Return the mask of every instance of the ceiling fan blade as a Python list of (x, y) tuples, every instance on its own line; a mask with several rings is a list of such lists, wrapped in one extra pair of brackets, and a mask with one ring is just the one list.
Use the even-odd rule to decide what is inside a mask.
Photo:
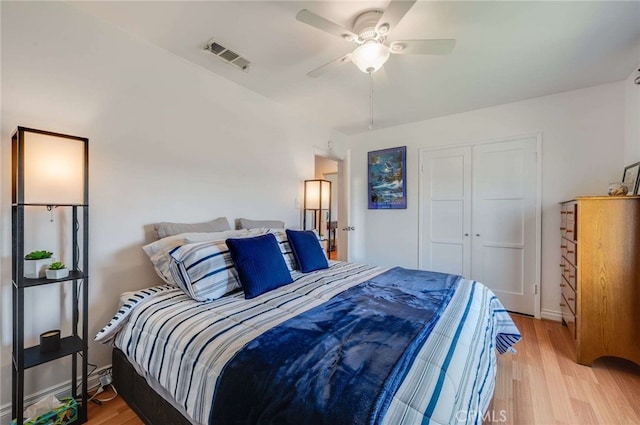
[(302, 9), (297, 13), (296, 18), (297, 20), (333, 35), (344, 39), (348, 41), (357, 41), (358, 37), (355, 33), (306, 9)]
[(351, 61), (351, 53), (336, 59), (313, 70), (307, 73), (307, 77), (308, 76), (312, 78), (315, 78), (335, 68), (340, 65)]
[(376, 25), (376, 30), (379, 34), (386, 35), (394, 29), (395, 27), (417, 1), (415, 0), (392, 0)]
[(401, 40), (390, 43), (390, 52), (394, 54), (419, 54), (442, 55), (451, 53), (454, 48), (456, 43), (456, 39), (431, 39), (429, 40)]

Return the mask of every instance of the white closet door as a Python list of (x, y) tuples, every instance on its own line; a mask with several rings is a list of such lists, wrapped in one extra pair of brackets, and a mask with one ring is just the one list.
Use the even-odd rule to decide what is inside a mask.
[(511, 141), (473, 146), (473, 181), (472, 260), (471, 277), (491, 288), (508, 310), (535, 315), (535, 294), (537, 254), (537, 141), (534, 137)]
[(470, 232), (471, 216), (471, 148), (466, 147), (449, 149), (421, 151), (421, 217), (422, 241), (419, 267), (423, 269), (462, 275), (468, 278), (470, 274), (471, 262)]

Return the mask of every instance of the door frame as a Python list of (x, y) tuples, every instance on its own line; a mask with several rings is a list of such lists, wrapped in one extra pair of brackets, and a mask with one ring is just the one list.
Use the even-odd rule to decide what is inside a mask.
[[(535, 249), (534, 304), (534, 318), (541, 319), (541, 259), (542, 229), (542, 136), (542, 132), (534, 132), (498, 138), (484, 139), (473, 141), (440, 145), (419, 149), (419, 159), (418, 204), (418, 268), (422, 269), (423, 241), (423, 223), (425, 212), (423, 206), (422, 194), (424, 189), (423, 184), (423, 152), (466, 147), (473, 148), (474, 146), (513, 141), (525, 138), (535, 138), (536, 142), (536, 189), (535, 222), (536, 232)], [(473, 212), (473, 200), (470, 208)]]

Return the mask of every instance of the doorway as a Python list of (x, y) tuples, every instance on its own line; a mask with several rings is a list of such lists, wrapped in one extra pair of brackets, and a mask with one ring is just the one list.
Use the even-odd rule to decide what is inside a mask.
[(339, 213), (340, 209), (339, 164), (338, 160), (317, 155), (315, 157), (315, 178), (327, 180), (331, 182), (331, 207), (329, 220), (320, 220), (321, 228), (319, 232), (321, 240), (325, 240), (331, 244), (326, 246), (329, 259), (334, 260), (339, 259), (339, 249), (340, 245), (338, 227)]

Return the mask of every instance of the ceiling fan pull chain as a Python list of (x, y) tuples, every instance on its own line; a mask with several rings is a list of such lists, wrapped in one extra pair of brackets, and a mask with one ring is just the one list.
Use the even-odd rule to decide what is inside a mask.
[(372, 79), (372, 73), (369, 73), (369, 121), (368, 130), (372, 130), (373, 124), (373, 100)]

